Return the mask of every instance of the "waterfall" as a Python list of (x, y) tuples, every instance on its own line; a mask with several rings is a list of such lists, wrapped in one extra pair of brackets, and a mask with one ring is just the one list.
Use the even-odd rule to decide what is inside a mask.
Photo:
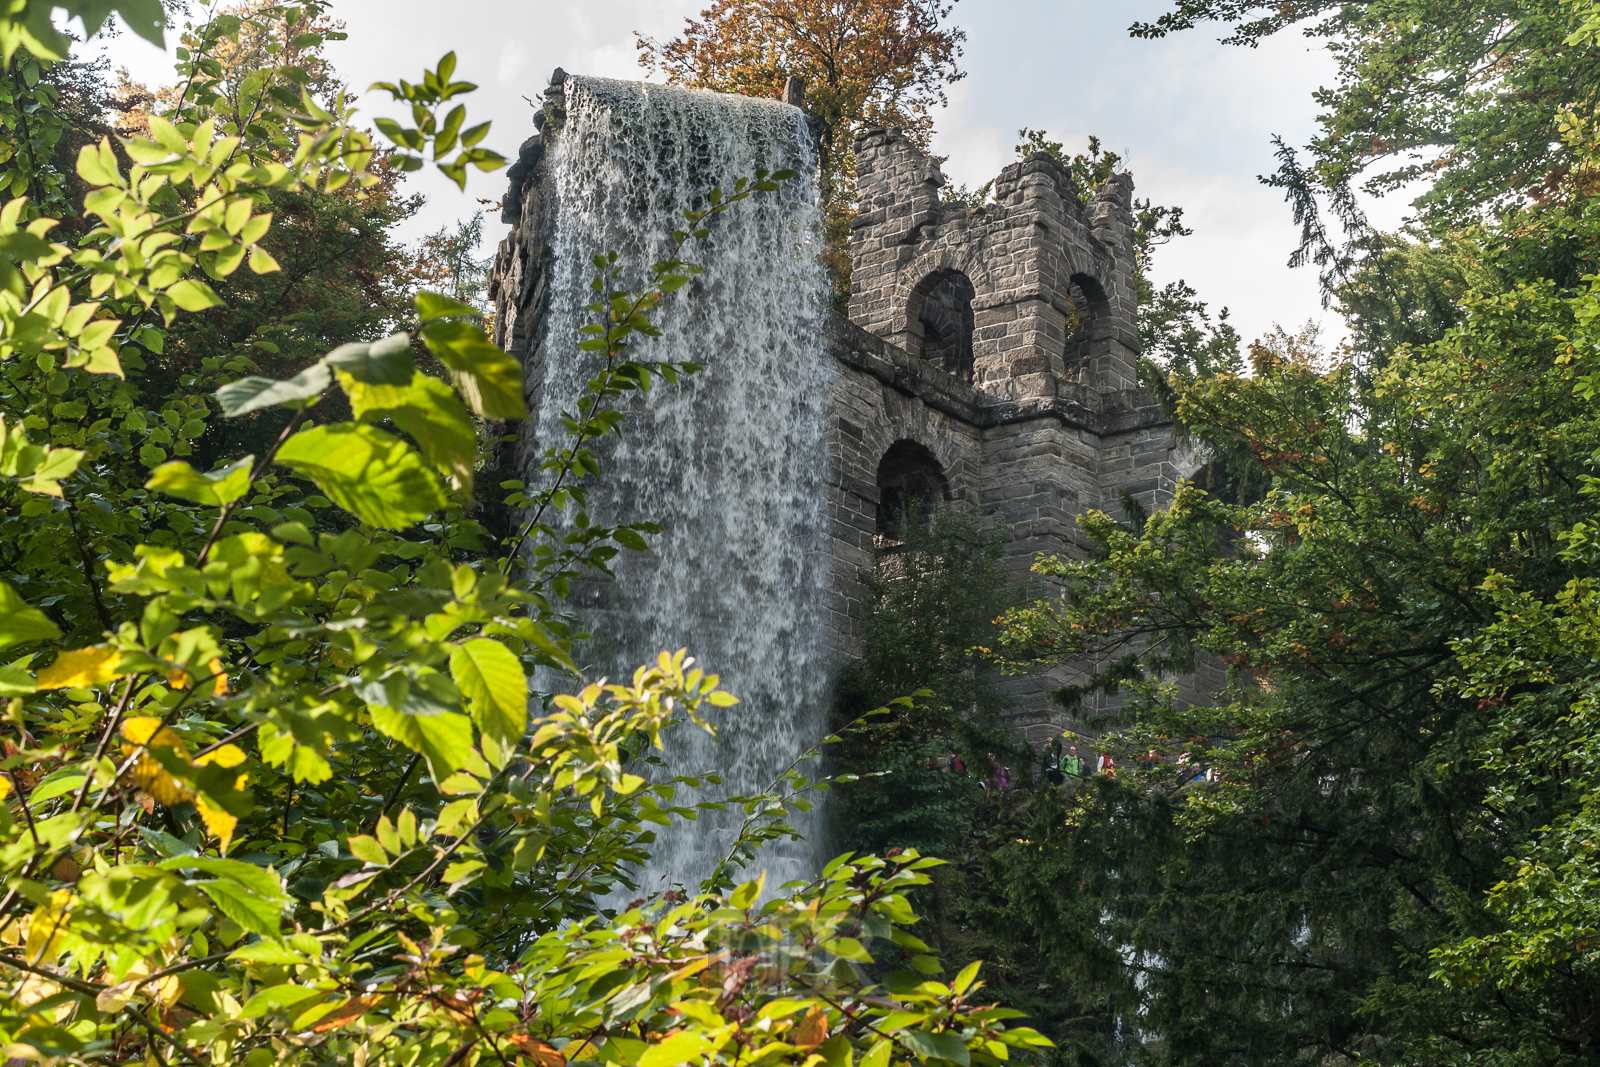
[[(685, 647), (742, 702), (716, 715), (719, 739), (685, 728), (673, 740), (667, 757), (673, 773), (720, 773), (723, 785), (680, 801), (759, 791), (824, 734), (830, 658), (824, 611), (830, 553), (824, 427), (832, 371), (821, 333), (827, 304), (814, 145), (801, 111), (780, 102), (604, 79), (567, 77), (566, 116), (545, 160), (549, 293), (529, 366), (536, 453), (559, 438), (561, 412), (571, 411), (599, 356), (576, 349), (597, 253), (620, 252), (625, 288), (641, 287), (649, 263), (666, 257), (684, 209), (707, 207), (707, 194), (761, 168), (797, 171), (776, 193), (758, 194), (713, 219), (709, 241), (691, 242), (685, 255), (706, 269), (655, 316), (664, 336), (635, 339), (637, 358), (699, 362), (705, 369), (677, 387), (661, 384), (628, 406), (623, 432), (600, 448), (605, 471), (590, 482), (590, 514), (599, 522), (653, 520), (665, 527), (646, 553), (624, 552), (615, 562), (616, 580), (576, 586), (569, 602), (595, 636), (579, 650), (590, 676), (625, 677), (660, 651)], [(662, 830), (640, 888), (650, 892), (677, 881), (693, 888), (727, 850), (743, 815), (733, 810)], [(771, 885), (817, 873), (823, 823), (815, 810), (801, 819), (806, 842), (770, 844), (757, 862)]]

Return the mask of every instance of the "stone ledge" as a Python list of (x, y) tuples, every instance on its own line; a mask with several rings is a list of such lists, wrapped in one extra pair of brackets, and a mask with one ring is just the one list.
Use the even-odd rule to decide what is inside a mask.
[(990, 395), (835, 314), (830, 316), (826, 341), (831, 354), (842, 363), (975, 428), (983, 429), (1043, 419), (1055, 419), (1066, 426), (1103, 437), (1170, 425), (1154, 396), (1140, 389), (1103, 393), (1070, 383), (1061, 383), (1059, 396), (1003, 400)]

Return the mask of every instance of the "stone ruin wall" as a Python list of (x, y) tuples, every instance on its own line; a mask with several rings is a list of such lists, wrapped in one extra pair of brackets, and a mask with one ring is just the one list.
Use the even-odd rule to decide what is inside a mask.
[[(871, 567), (891, 449), (930, 461), (943, 499), (973, 509), (1003, 530), (1007, 566), (1022, 576), (1039, 553), (1080, 557), (1088, 548), (1075, 516), (1093, 508), (1120, 516), (1124, 492), (1152, 511), (1169, 504), (1179, 478), (1193, 473), (1196, 463), (1180, 449), (1156, 398), (1138, 388), (1131, 176), (1116, 175), (1082, 208), (1073, 182), (1050, 157), (1040, 153), (1004, 168), (993, 186), (994, 201), (977, 208), (941, 203), (942, 176), (936, 163), (895, 130), (865, 129), (856, 139), (860, 211), (851, 233), (853, 268), (849, 321), (835, 316), (828, 328), (828, 347), (837, 364), (828, 434), (834, 548), (829, 608), (837, 653), (848, 657), (859, 639), (863, 590), (859, 574)], [(522, 146), (501, 217), (514, 226), (495, 259), (490, 292), (497, 308), (496, 343), (528, 362), (548, 259), (537, 169), (544, 149), (538, 133)], [(1076, 724), (1047, 698), (1050, 689), (1081, 679), (1081, 672), (1063, 669), (1017, 683), (1015, 726), (1031, 742), (1043, 744)], [(1219, 687), (1221, 673), (1210, 664), (1180, 684), (1194, 694)]]

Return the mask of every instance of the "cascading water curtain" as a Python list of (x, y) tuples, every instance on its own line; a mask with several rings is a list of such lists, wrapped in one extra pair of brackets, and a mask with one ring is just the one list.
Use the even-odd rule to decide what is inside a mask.
[[(642, 285), (645, 265), (669, 255), (669, 238), (686, 208), (707, 206), (707, 194), (759, 169), (797, 171), (778, 193), (758, 195), (715, 218), (710, 239), (689, 250), (707, 268), (659, 315), (664, 337), (640, 340), (640, 357), (701, 363), (706, 368), (679, 387), (660, 386), (634, 405), (622, 437), (608, 443), (604, 473), (592, 486), (591, 512), (598, 521), (651, 519), (665, 526), (648, 553), (624, 553), (616, 562), (617, 580), (575, 588), (571, 604), (596, 637), (584, 647), (591, 676), (625, 677), (661, 650), (685, 647), (743, 701), (721, 715), (716, 743), (696, 731), (682, 731), (669, 757), (674, 773), (718, 772), (723, 785), (704, 789), (700, 798), (760, 791), (824, 733), (831, 664), (823, 611), (831, 559), (824, 434), (832, 366), (822, 335), (827, 306), (814, 143), (798, 109), (773, 101), (627, 82), (571, 77), (565, 81), (566, 118), (546, 158), (552, 286), (531, 370), (542, 378), (534, 424), (539, 442), (553, 441), (597, 358), (576, 348), (596, 253), (614, 250), (636, 267), (625, 283)], [(725, 853), (743, 815), (728, 811), (663, 833), (640, 887), (649, 892), (677, 882), (693, 888)], [(820, 865), (821, 810), (802, 817), (807, 842), (770, 844), (760, 859), (770, 886), (813, 875)]]

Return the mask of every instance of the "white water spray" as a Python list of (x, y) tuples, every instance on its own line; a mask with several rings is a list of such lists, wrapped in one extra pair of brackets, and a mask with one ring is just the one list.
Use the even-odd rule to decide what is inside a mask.
[[(529, 376), (538, 379), (533, 417), (539, 450), (559, 439), (561, 412), (572, 410), (599, 357), (576, 349), (597, 253), (620, 252), (626, 288), (644, 284), (645, 266), (670, 254), (670, 231), (685, 226), (682, 210), (707, 206), (707, 193), (761, 169), (797, 171), (776, 193), (758, 194), (713, 219), (709, 241), (692, 242), (685, 254), (706, 269), (656, 315), (665, 336), (637, 339), (637, 358), (699, 362), (706, 368), (679, 386), (659, 385), (629, 408), (622, 436), (603, 448), (604, 474), (591, 482), (590, 514), (599, 522), (653, 520), (665, 526), (649, 553), (625, 553), (614, 563), (618, 579), (574, 590), (573, 604), (596, 637), (581, 650), (593, 673), (625, 678), (663, 649), (685, 647), (743, 703), (718, 715), (719, 740), (685, 729), (676, 739), (668, 758), (674, 773), (717, 772), (724, 780), (716, 795), (758, 792), (823, 735), (831, 664), (824, 608), (830, 552), (823, 429), (832, 367), (821, 335), (827, 300), (813, 142), (800, 110), (777, 102), (637, 83), (570, 77), (565, 82), (566, 117), (546, 160), (553, 261), (547, 268), (549, 298)], [(663, 831), (640, 887), (650, 892), (678, 882), (693, 888), (726, 853), (743, 814), (733, 810)], [(769, 845), (758, 861), (772, 885), (817, 873), (823, 823), (815, 812), (800, 818), (807, 842)]]

